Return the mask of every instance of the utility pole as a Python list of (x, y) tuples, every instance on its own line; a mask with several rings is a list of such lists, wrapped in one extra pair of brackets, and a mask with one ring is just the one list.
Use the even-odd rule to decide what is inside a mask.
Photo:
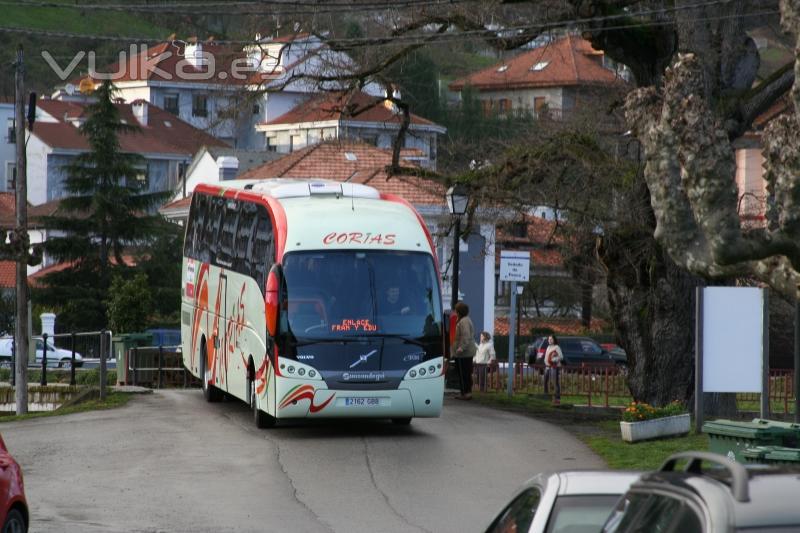
[(19, 252), (16, 258), (16, 301), (15, 344), (16, 348), (15, 389), (16, 415), (28, 413), (27, 369), (29, 346), (28, 317), (27, 255), (28, 249), (27, 214), (26, 149), (25, 141), (26, 121), (25, 117), (23, 48), (20, 43), (17, 52), (17, 59), (15, 65), (15, 125), (16, 147), (16, 178), (15, 183), (16, 205), (16, 225), (12, 238)]

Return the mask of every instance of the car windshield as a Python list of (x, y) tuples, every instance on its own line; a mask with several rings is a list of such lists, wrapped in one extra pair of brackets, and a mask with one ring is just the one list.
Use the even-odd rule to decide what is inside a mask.
[(583, 495), (561, 496), (556, 501), (548, 521), (546, 533), (566, 533), (595, 532), (600, 530), (621, 495), (604, 494), (602, 495)]
[(432, 257), (428, 254), (408, 252), (360, 251), (343, 251), (297, 252), (286, 255), (283, 262), (288, 311), (285, 327), (297, 339), (333, 339), (357, 336), (402, 336), (417, 338), (441, 335), (442, 313), (437, 276)]

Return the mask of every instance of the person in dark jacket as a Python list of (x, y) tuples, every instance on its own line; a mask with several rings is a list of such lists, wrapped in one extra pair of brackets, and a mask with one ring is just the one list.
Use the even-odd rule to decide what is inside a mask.
[(469, 311), (468, 305), (460, 301), (455, 304), (455, 309), (458, 319), (456, 325), (455, 339), (451, 347), (451, 355), (455, 360), (460, 379), (461, 395), (456, 398), (467, 400), (472, 399), (472, 373), (473, 359), (476, 353), (475, 333), (474, 326), (468, 315)]

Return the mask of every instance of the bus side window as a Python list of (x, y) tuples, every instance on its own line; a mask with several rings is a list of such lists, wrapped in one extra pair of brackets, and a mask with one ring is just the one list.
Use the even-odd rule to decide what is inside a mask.
[(265, 289), (266, 276), (274, 261), (274, 241), (270, 218), (263, 207), (259, 206), (256, 228), (255, 237), (252, 248), (251, 259), (252, 277), (255, 279), (263, 293)]
[(252, 277), (252, 259), (251, 250), (254, 239), (255, 226), (257, 221), (257, 207), (252, 203), (246, 202), (242, 202), (239, 217), (239, 221), (234, 244), (234, 269), (241, 274)]
[(208, 258), (207, 262), (215, 262), (218, 251), (218, 236), (225, 212), (225, 206), (223, 198), (214, 197), (209, 199), (208, 219), (205, 226), (205, 230), (203, 233), (203, 238)]
[(192, 205), (188, 223), (186, 227), (186, 237), (183, 251), (183, 255), (202, 261), (208, 261), (208, 249), (205, 245), (204, 235), (206, 223), (208, 220), (208, 196), (201, 193), (195, 193), (192, 197)]
[(221, 266), (230, 268), (233, 264), (234, 256), (234, 242), (238, 219), (239, 218), (240, 202), (232, 200), (226, 200), (223, 209), (223, 214), (216, 260)]

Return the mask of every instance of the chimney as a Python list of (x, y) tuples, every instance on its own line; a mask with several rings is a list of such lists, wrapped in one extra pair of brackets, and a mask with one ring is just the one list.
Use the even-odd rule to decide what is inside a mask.
[[(399, 89), (400, 88), (393, 84), (389, 88), (385, 88), (384, 91), (385, 98), (383, 102), (384, 107), (390, 110), (394, 113), (398, 113), (399, 109), (393, 100), (401, 100), (401, 93)], [(391, 100), (389, 94), (389, 89), (391, 89)]]
[(187, 43), (184, 52), (185, 59), (193, 68), (199, 69), (205, 66), (206, 62), (203, 53), (203, 45), (199, 41), (194, 43)]
[(132, 110), (135, 117), (138, 122), (143, 126), (147, 126), (148, 122), (149, 106), (147, 101), (140, 99), (132, 102)]
[(239, 161), (237, 157), (231, 156), (219, 156), (216, 161), (219, 171), (219, 181), (221, 182), (235, 179), (238, 173)]

